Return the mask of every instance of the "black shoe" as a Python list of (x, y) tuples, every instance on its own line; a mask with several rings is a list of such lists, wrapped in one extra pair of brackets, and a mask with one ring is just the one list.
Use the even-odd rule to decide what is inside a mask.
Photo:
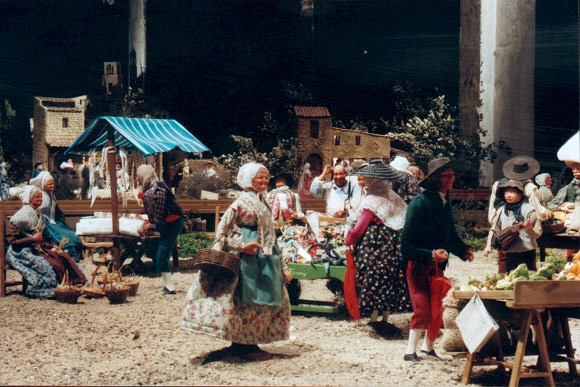
[(420, 360), (420, 358), (415, 354), (417, 353), (412, 353), (414, 354), (405, 354), (404, 357), (404, 361), (419, 362)]
[(441, 359), (441, 357), (439, 357), (434, 350), (428, 351), (422, 350), (420, 351), (422, 355), (434, 357), (438, 359)]
[(170, 290), (165, 287), (164, 286), (163, 293), (165, 295), (175, 295), (176, 293), (176, 291), (174, 290)]

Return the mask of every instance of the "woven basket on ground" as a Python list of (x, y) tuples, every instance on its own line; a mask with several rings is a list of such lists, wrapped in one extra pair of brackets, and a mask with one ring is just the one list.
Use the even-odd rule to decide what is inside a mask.
[(114, 281), (113, 276), (106, 275), (104, 278), (104, 283), (103, 287), (105, 292), (105, 294), (111, 304), (121, 304), (126, 302), (130, 289), (129, 286), (120, 281)]
[(78, 299), (82, 292), (82, 291), (79, 287), (75, 286), (70, 283), (69, 278), (68, 271), (65, 271), (63, 278), (62, 283), (56, 287), (54, 292), (56, 297), (57, 301), (65, 303), (73, 304), (77, 303)]
[(202, 249), (197, 252), (194, 263), (194, 269), (198, 269), (210, 274), (218, 275), (228, 277), (233, 277), (239, 275), (240, 261), (239, 257), (233, 254), (218, 250), (214, 250), (211, 248)]
[(82, 289), (84, 291), (84, 295), (87, 297), (92, 298), (101, 298), (105, 296), (105, 292), (102, 286), (97, 286), (96, 281), (97, 274), (98, 272), (103, 266), (97, 266), (92, 275), (91, 284), (87, 286), (83, 286)]
[[(137, 292), (140, 282), (135, 275), (135, 273), (133, 269), (130, 265), (126, 264), (119, 269), (119, 276), (122, 282), (128, 286), (129, 286), (129, 291), (128, 296), (136, 296)], [(124, 267), (128, 267), (131, 271), (131, 275), (127, 276), (122, 276), (122, 271)]]
[(556, 233), (560, 233), (564, 230), (565, 226), (564, 222), (560, 221), (549, 220), (541, 223), (543, 233), (546, 234)]

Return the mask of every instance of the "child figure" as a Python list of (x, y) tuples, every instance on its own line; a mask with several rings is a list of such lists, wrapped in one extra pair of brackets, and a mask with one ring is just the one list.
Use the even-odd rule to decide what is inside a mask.
[(520, 263), (525, 263), (529, 270), (536, 271), (536, 250), (538, 246), (536, 240), (542, 235), (542, 230), (541, 223), (535, 210), (524, 196), (524, 192), (522, 184), (517, 181), (511, 180), (499, 186), (498, 193), (498, 197), (503, 197), (505, 204), (498, 209), (498, 215), (497, 222), (493, 228), (496, 230), (502, 230), (510, 226), (515, 226), (515, 230), (519, 233), (519, 237), (510, 245), (505, 249), (505, 258), (501, 257), (498, 260), (498, 272), (503, 273), (508, 272), (516, 268)]

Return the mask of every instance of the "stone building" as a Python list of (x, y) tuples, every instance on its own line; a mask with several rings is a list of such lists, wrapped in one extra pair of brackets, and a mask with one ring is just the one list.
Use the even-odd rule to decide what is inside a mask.
[(385, 135), (374, 134), (363, 131), (344, 129), (332, 127), (331, 115), (326, 107), (295, 106), (294, 110), (297, 121), (297, 135), (301, 160), (310, 164), (314, 175), (320, 174), (324, 165), (332, 165), (337, 158), (350, 161), (357, 159), (369, 160), (378, 158), (388, 160), (391, 152), (390, 140)]
[(32, 160), (33, 166), (38, 162), (43, 162), (50, 172), (59, 165), (61, 161), (70, 158), (64, 156), (64, 152), (78, 137), (85, 129), (87, 125), (85, 121), (85, 113), (89, 100), (87, 96), (78, 96), (80, 97), (68, 98), (34, 97), (34, 116), (31, 122), (31, 130), (33, 138), (33, 149)]

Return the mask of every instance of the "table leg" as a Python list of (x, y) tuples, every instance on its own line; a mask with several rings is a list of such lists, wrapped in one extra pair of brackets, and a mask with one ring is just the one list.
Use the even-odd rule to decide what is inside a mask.
[(510, 387), (514, 387), (519, 386), (522, 365), (525, 354), (525, 350), (528, 336), (532, 319), (532, 310), (527, 310), (525, 316), (523, 319), (517, 345), (512, 371), (509, 384)]
[(475, 354), (469, 353), (467, 356), (467, 358), (462, 377), (461, 383), (465, 385), (469, 384), (472, 372)]
[[(566, 354), (569, 359), (573, 359), (575, 355), (574, 350), (572, 344), (569, 326), (568, 321), (568, 317), (563, 313), (558, 315), (559, 321), (562, 331), (566, 352)], [(568, 360), (569, 370), (571, 377), (578, 378), (578, 373), (577, 369), (576, 364), (573, 360)]]
[(545, 247), (541, 247), (539, 248), (540, 252), (540, 262), (545, 262), (546, 255), (546, 251)]
[(536, 310), (534, 311), (535, 317), (534, 325), (536, 329), (537, 338), (539, 353), (539, 362), (542, 366), (542, 370), (548, 373), (545, 379), (549, 386), (554, 386), (554, 382), (552, 373), (551, 368), (549, 355), (545, 336), (540, 312)]

